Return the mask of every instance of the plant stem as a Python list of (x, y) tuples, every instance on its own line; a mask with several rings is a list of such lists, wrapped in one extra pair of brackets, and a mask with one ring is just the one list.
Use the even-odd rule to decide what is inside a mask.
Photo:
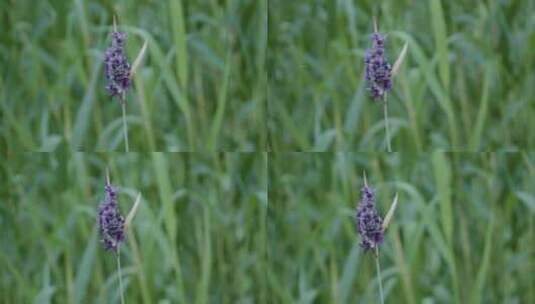
[(126, 101), (123, 92), (123, 96), (121, 100), (122, 109), (123, 127), (124, 136), (125, 148), (126, 152), (129, 152), (128, 135), (126, 117)]
[(384, 304), (384, 298), (382, 284), (381, 274), (381, 270), (379, 260), (379, 254), (378, 247), (376, 247), (376, 253), (375, 257), (376, 263), (377, 273), (379, 285), (380, 303), (383, 304)]
[(386, 136), (387, 150), (388, 152), (392, 152), (391, 149), (390, 136), (388, 118), (387, 100), (387, 96), (385, 93), (383, 102), (384, 106), (384, 110), (385, 128)]
[(122, 281), (122, 277), (120, 259), (120, 253), (118, 248), (117, 255), (117, 262), (119, 281), (120, 288), (121, 304), (123, 304), (125, 303), (124, 299), (124, 295), (123, 293), (124, 291)]

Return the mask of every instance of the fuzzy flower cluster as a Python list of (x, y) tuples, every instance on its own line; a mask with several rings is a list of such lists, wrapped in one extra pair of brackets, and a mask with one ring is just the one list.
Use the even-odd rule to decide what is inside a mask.
[(98, 215), (98, 221), (101, 238), (104, 248), (109, 251), (117, 252), (120, 245), (125, 240), (124, 221), (124, 217), (120, 214), (117, 202), (117, 190), (109, 184), (106, 184), (105, 189), (105, 197), (99, 206)]
[(365, 56), (365, 76), (371, 96), (376, 100), (381, 100), (387, 92), (391, 89), (392, 85), (391, 73), (392, 67), (388, 62), (385, 55), (385, 36), (378, 33), (374, 33), (371, 35), (372, 45), (372, 49), (367, 50)]
[(112, 32), (112, 45), (106, 50), (104, 62), (105, 66), (105, 74), (108, 82), (106, 88), (110, 95), (121, 98), (122, 94), (131, 86), (130, 71), (130, 65), (127, 60), (124, 49), (124, 47), (126, 40), (126, 33), (118, 32)]
[(375, 195), (374, 190), (366, 185), (361, 189), (361, 200), (357, 208), (356, 217), (357, 232), (361, 235), (361, 240), (360, 245), (365, 250), (369, 250), (374, 249), (380, 245), (384, 238), (384, 233), (382, 227), (383, 222), (375, 207)]

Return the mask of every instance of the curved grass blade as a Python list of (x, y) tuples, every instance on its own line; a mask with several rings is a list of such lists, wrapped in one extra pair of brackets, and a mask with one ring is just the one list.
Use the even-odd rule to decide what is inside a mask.
[(401, 51), (392, 68), (391, 75), (393, 77), (396, 75), (399, 70), (401, 65), (403, 62), (405, 58), (408, 47), (408, 42), (405, 42), (405, 43)]
[(392, 218), (394, 213), (397, 206), (398, 200), (398, 195), (396, 192), (396, 194), (390, 208), (385, 217), (383, 222), (382, 229), (385, 232)]
[(127, 230), (136, 213), (137, 213), (137, 210), (141, 201), (141, 193), (139, 193), (134, 204), (130, 210), (125, 220), (124, 229)]
[(145, 55), (147, 48), (148, 44), (148, 40), (146, 38), (145, 41), (137, 56), (132, 65), (130, 72), (130, 76), (132, 77), (136, 74), (135, 73), (139, 67)]

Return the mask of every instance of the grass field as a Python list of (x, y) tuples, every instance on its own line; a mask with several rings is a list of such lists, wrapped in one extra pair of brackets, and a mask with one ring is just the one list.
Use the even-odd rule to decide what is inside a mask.
[(218, 3), (214, 1), (119, 1), (114, 5), (112, 1), (23, 1), (5, 0), (0, 3), (1, 28), (0, 41), (0, 110), (1, 116), (0, 143), (10, 151), (54, 151), (60, 148), (88, 151), (124, 150), (122, 140), (121, 108), (118, 101), (110, 98), (105, 90), (105, 79), (102, 65), (104, 49), (109, 45), (113, 11), (117, 16), (120, 29), (128, 33), (127, 53), (132, 62), (144, 42), (148, 39), (148, 50), (143, 64), (133, 81), (134, 87), (127, 95), (127, 117), (131, 150), (136, 151), (247, 151), (264, 150), (266, 139), (265, 117), (266, 87), (265, 61), (267, 34), (265, 14), (267, 1), (227, 1)]
[[(535, 132), (535, 2), (527, 0), (399, 0), (393, 1), (349, 0), (1, 0), (0, 5), (0, 270), (0, 303), (121, 303), (121, 280), (127, 303), (334, 303), (380, 303), (379, 286), (384, 286), (385, 303), (535, 303), (535, 189)], [(377, 191), (380, 214), (384, 216), (397, 192), (400, 202), (380, 250), (381, 280), (377, 276), (374, 256), (360, 249), (354, 218), (365, 172)], [(121, 248), (122, 274), (117, 269), (117, 257), (101, 248), (96, 209), (104, 197), (105, 171), (109, 168), (112, 185), (119, 186), (119, 206), (125, 215), (141, 192), (141, 206)], [(388, 94), (388, 124), (383, 117), (384, 102), (373, 101), (367, 89), (364, 60), (375, 18), (380, 32), (387, 35), (386, 55), (392, 64), (406, 44), (407, 54)], [(114, 16), (119, 30), (128, 34), (125, 51), (130, 63), (148, 46), (127, 94), (124, 119), (121, 103), (106, 92), (111, 39)], [(386, 125), (390, 127), (392, 153), (387, 153)]]
[(274, 303), (379, 303), (375, 265), (373, 255), (360, 250), (354, 222), (355, 208), (360, 198), (360, 189), (363, 185), (362, 171), (366, 171), (368, 181), (377, 191), (378, 209), (383, 216), (390, 206), (396, 192), (400, 195), (393, 221), (380, 248), (380, 256), (386, 303), (531, 303), (535, 301), (534, 276), (535, 196), (533, 189), (535, 154), (408, 154), (308, 153), (274, 153), (269, 167), (269, 239), (270, 247), (269, 280)]
[(128, 55), (133, 60), (144, 40), (148, 40), (149, 46), (145, 61), (134, 80), (134, 88), (128, 95), (127, 120), (132, 151), (187, 151), (208, 150), (231, 151), (272, 151), (385, 150), (382, 106), (369, 99), (363, 79), (363, 57), (372, 29), (372, 16), (376, 16), (381, 31), (388, 34), (387, 54), (392, 62), (407, 41), (408, 54), (389, 97), (389, 108), (394, 150), (410, 152), (436, 149), (474, 151), (519, 150), (535, 147), (532, 118), (535, 114), (533, 67), (535, 63), (535, 23), (531, 13), (535, 8), (533, 1), (385, 1), (380, 4), (370, 1), (250, 1), (122, 1), (114, 5), (107, 1), (23, 1), (5, 0), (0, 5), (3, 31), (0, 35), (0, 68), (1, 142), (10, 150), (53, 151), (61, 147), (89, 151), (122, 150), (121, 106), (106, 95), (102, 66), (103, 52), (108, 44), (113, 12), (117, 15), (120, 28), (129, 34)]
[(374, 103), (368, 95), (364, 79), (364, 51), (371, 46), (369, 36), (373, 31), (372, 16), (377, 16), (379, 31), (387, 34), (386, 54), (392, 63), (398, 55), (404, 43), (408, 43), (407, 57), (388, 97), (393, 150), (406, 152), (427, 151), (435, 149), (473, 151), (521, 150), (535, 147), (535, 142), (533, 118), (535, 114), (535, 77), (532, 70), (535, 65), (535, 21), (533, 17), (534, 1), (415, 1), (411, 0), (399, 1), (296, 1), (270, 0), (269, 5), (268, 70), (269, 86), (268, 118), (269, 142), (271, 151), (385, 151), (383, 112), (381, 103)]
[(3, 232), (0, 238), (0, 303), (119, 303), (118, 275), (114, 256), (100, 247), (96, 219), (97, 206), (104, 196), (105, 169), (109, 167), (112, 184), (119, 187), (119, 205), (124, 215), (131, 207), (137, 194), (142, 193), (141, 205), (121, 249), (126, 303), (323, 303), (378, 303), (377, 282), (372, 255), (364, 253), (359, 247), (354, 221), (354, 212), (363, 182), (361, 172), (366, 171), (369, 183), (376, 188), (379, 212), (385, 214), (395, 194), (399, 193), (399, 204), (380, 252), (386, 303), (530, 303), (535, 300), (534, 279), (535, 194), (532, 188), (535, 171), (535, 155), (515, 153), (435, 153), (431, 154), (331, 153), (173, 153), (100, 153), (26, 153), (1, 164), (0, 223)]
[(18, 162), (3, 163), (1, 172), (2, 182), (0, 189), (0, 222), (2, 229), (0, 259), (0, 303), (117, 303), (119, 297), (118, 280), (114, 254), (104, 251), (99, 242), (96, 221), (97, 206), (104, 195), (105, 167), (109, 165), (111, 182), (120, 188), (119, 205), (123, 213), (127, 213), (139, 191), (142, 196), (142, 201), (125, 244), (121, 247), (126, 303), (154, 303), (158, 300), (168, 299), (158, 303), (267, 303), (266, 259), (267, 249), (267, 190), (266, 153), (184, 154), (72, 154), (64, 155), (35, 153), (22, 155)]

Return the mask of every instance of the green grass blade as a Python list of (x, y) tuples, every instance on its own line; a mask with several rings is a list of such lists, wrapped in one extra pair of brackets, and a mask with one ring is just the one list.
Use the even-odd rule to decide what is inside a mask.
[(89, 126), (89, 122), (92, 111), (92, 107), (95, 100), (95, 94), (97, 90), (96, 85), (97, 85), (101, 67), (101, 62), (97, 60), (93, 66), (93, 73), (91, 79), (87, 88), (86, 93), (78, 110), (75, 121), (71, 141), (71, 149), (76, 150), (87, 150), (92, 147), (84, 147), (83, 145)]
[[(187, 150), (190, 151), (195, 149), (195, 130), (193, 117), (187, 97), (177, 84), (177, 80), (175, 76), (172, 72), (165, 58), (165, 55), (160, 47), (152, 37), (148, 42), (151, 59), (152, 57), (161, 71), (162, 77), (165, 84), (171, 94), (173, 101), (175, 102), (182, 112), (186, 121), (186, 132), (189, 146)], [(148, 33), (143, 31), (144, 35), (151, 37)]]
[(155, 172), (158, 187), (159, 195), (161, 202), (164, 214), (164, 220), (167, 231), (171, 242), (174, 243), (176, 236), (176, 227), (177, 227), (173, 203), (172, 198), (172, 193), (169, 174), (168, 170), (169, 168), (164, 154), (160, 152), (153, 152), (152, 155), (153, 164)]
[(449, 161), (443, 152), (434, 152), (432, 156), (432, 161), (437, 193), (438, 194), (441, 216), (442, 229), (443, 229), (446, 240), (450, 246), (452, 245), (453, 229), (453, 216), (451, 198), (451, 194), (452, 184), (451, 179), (452, 175)]
[(408, 41), (410, 47), (409, 54), (413, 56), (415, 60), (424, 74), (424, 78), (431, 92), (435, 97), (439, 105), (443, 110), (446, 115), (449, 132), (451, 148), (453, 149), (458, 148), (458, 136), (457, 121), (452, 102), (446, 90), (441, 85), (434, 71), (434, 65), (432, 64), (432, 60), (428, 59), (420, 45), (416, 41), (416, 40), (409, 35), (403, 32), (395, 32), (396, 35), (400, 36), (403, 40)]
[(84, 1), (80, 0), (76, 0), (75, 3), (77, 11), (78, 17), (77, 19), (81, 29), (84, 42), (86, 47), (88, 46), (90, 41), (89, 32), (89, 26), (84, 5)]
[(155, 152), (151, 154), (159, 192), (159, 197), (161, 201), (164, 217), (164, 223), (167, 231), (169, 244), (171, 247), (171, 256), (173, 267), (175, 272), (178, 296), (182, 303), (183, 302), (185, 293), (182, 278), (182, 272), (176, 245), (177, 228), (176, 215), (172, 197), (172, 191), (171, 182), (168, 170), (169, 168), (165, 154), (159, 152)]
[(451, 277), (451, 283), (454, 295), (455, 303), (461, 303), (460, 297), (459, 282), (456, 267), (454, 254), (453, 249), (444, 238), (440, 231), (437, 218), (435, 218), (433, 205), (429, 205), (422, 211), (422, 215), (425, 219), (427, 229), (432, 240), (439, 253), (447, 264), (449, 272), (449, 276)]
[(357, 276), (357, 272), (358, 266), (360, 259), (360, 246), (355, 242), (344, 263), (343, 271), (341, 277), (339, 285), (339, 295), (340, 303), (349, 303), (348, 299), (354, 285), (354, 281)]
[(481, 140), (484, 124), (488, 114), (488, 102), (489, 98), (490, 82), (492, 74), (492, 69), (489, 64), (485, 70), (485, 74), (483, 83), (482, 94), (481, 100), (475, 126), (472, 135), (470, 142), (469, 150), (474, 151), (478, 150), (480, 146)]
[(87, 243), (85, 250), (80, 263), (78, 267), (75, 279), (75, 303), (85, 303), (87, 302), (85, 298), (87, 291), (90, 278), (91, 278), (96, 251), (98, 234), (95, 228), (90, 239)]
[(187, 40), (187, 36), (185, 24), (186, 23), (184, 18), (182, 0), (170, 0), (170, 16), (172, 27), (172, 31), (174, 43), (176, 47), (176, 63), (177, 75), (181, 85), (182, 90), (187, 93), (188, 85), (188, 63)]
[(495, 219), (491, 218), (487, 226), (487, 228), (485, 240), (485, 244), (484, 248), (480, 266), (477, 276), (475, 286), (472, 290), (472, 299), (471, 303), (482, 303), (482, 298), (484, 291), (484, 285), (486, 280), (488, 276), (488, 272), (490, 263), (491, 252), (492, 246), (492, 240), (494, 225), (494, 220)]
[(210, 284), (212, 259), (211, 236), (210, 214), (209, 203), (205, 201), (205, 206), (203, 206), (203, 242), (201, 256), (201, 278), (199, 281), (197, 288), (197, 292), (196, 303), (201, 304), (208, 303), (209, 294), (210, 294), (209, 288)]
[(449, 85), (449, 63), (448, 58), (447, 39), (446, 26), (443, 9), (442, 5), (440, 0), (432, 0), (429, 2), (430, 6), (431, 16), (433, 33), (435, 41), (435, 46), (436, 46), (439, 64), (439, 72), (442, 82), (443, 87), (448, 91)]
[(218, 149), (218, 136), (221, 130), (224, 115), (226, 106), (229, 82), (231, 67), (231, 54), (232, 52), (229, 45), (225, 62), (224, 74), (219, 92), (217, 107), (214, 120), (212, 127), (210, 141), (208, 146), (210, 150), (214, 151), (214, 150)]

